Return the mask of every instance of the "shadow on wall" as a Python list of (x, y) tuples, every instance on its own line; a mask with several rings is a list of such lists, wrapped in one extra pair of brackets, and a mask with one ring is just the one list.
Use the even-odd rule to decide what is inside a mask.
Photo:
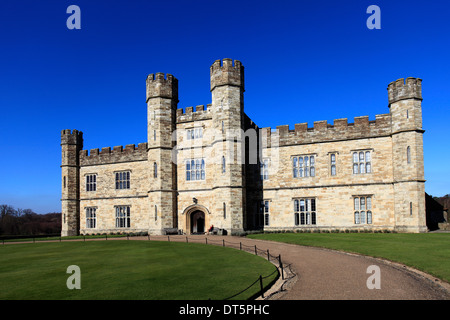
[(426, 193), (425, 195), (426, 201), (426, 222), (427, 228), (431, 231), (433, 231), (439, 229), (439, 225), (437, 224), (447, 222), (446, 219), (446, 215), (443, 206)]

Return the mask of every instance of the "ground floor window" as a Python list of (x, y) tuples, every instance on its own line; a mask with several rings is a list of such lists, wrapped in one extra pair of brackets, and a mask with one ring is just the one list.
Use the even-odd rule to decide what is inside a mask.
[(269, 201), (265, 200), (262, 204), (264, 215), (264, 224), (265, 226), (269, 226), (270, 224), (270, 214), (269, 205)]
[(86, 207), (86, 228), (96, 228), (96, 208), (92, 207), (88, 207), (87, 209)]
[(116, 228), (129, 228), (130, 226), (130, 206), (117, 206), (115, 207), (116, 211)]
[(303, 199), (294, 199), (294, 222), (296, 226), (301, 225), (316, 225), (317, 220), (316, 219), (316, 202), (315, 198), (307, 198)]
[(354, 223), (357, 224), (372, 224), (372, 205), (371, 196), (355, 196), (354, 199)]

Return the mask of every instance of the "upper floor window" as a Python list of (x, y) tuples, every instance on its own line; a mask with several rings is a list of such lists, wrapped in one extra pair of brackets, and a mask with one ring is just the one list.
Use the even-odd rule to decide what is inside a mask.
[(226, 160), (225, 156), (222, 156), (222, 173), (225, 173), (226, 171)]
[(354, 198), (354, 220), (355, 224), (372, 224), (372, 207), (371, 196), (357, 196), (355, 197)]
[(269, 179), (268, 168), (269, 164), (269, 160), (267, 159), (263, 159), (260, 164), (260, 170), (261, 180), (267, 180)]
[(331, 153), (330, 156), (330, 170), (331, 176), (336, 176), (336, 153)]
[(157, 173), (157, 164), (155, 161), (153, 165), (154, 173), (154, 178), (157, 178), (158, 174)]
[(198, 139), (203, 137), (202, 130), (201, 126), (200, 128), (196, 128), (190, 129), (187, 130), (187, 140), (191, 140)]
[(188, 181), (205, 180), (205, 160), (203, 159), (191, 159), (186, 161), (186, 180)]
[(294, 178), (301, 177), (307, 177), (309, 176), (314, 177), (315, 175), (315, 158), (314, 154), (309, 156), (298, 156), (292, 158), (293, 172), (293, 176)]
[(88, 174), (90, 175), (86, 175), (86, 191), (96, 191), (96, 174)]
[(126, 171), (122, 172), (117, 172), (115, 173), (115, 177), (116, 189), (130, 189), (130, 173), (129, 171)]
[(371, 151), (361, 151), (357, 152), (353, 152), (353, 174), (358, 174), (371, 173)]

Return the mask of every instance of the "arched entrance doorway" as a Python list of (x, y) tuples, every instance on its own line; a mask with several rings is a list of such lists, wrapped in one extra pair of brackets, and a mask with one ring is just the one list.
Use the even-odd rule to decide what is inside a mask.
[(185, 226), (185, 234), (199, 233), (203, 233), (207, 231), (209, 227), (210, 219), (210, 213), (208, 209), (202, 205), (198, 204), (194, 204), (189, 206), (184, 209), (182, 215), (180, 215), (181, 221), (180, 219), (179, 225)]
[(200, 233), (204, 233), (205, 231), (205, 216), (204, 212), (200, 211), (193, 211), (190, 216), (191, 234)]

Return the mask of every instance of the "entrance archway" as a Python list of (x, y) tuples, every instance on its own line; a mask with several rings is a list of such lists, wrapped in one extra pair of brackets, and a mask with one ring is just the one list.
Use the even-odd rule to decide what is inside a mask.
[(202, 205), (198, 204), (194, 204), (185, 208), (181, 216), (183, 219), (179, 225), (185, 226), (185, 230), (186, 234), (199, 233), (204, 233), (209, 227), (210, 217), (210, 213), (208, 209)]
[(193, 211), (190, 216), (191, 234), (200, 233), (204, 233), (205, 231), (205, 216), (204, 212), (200, 211)]

